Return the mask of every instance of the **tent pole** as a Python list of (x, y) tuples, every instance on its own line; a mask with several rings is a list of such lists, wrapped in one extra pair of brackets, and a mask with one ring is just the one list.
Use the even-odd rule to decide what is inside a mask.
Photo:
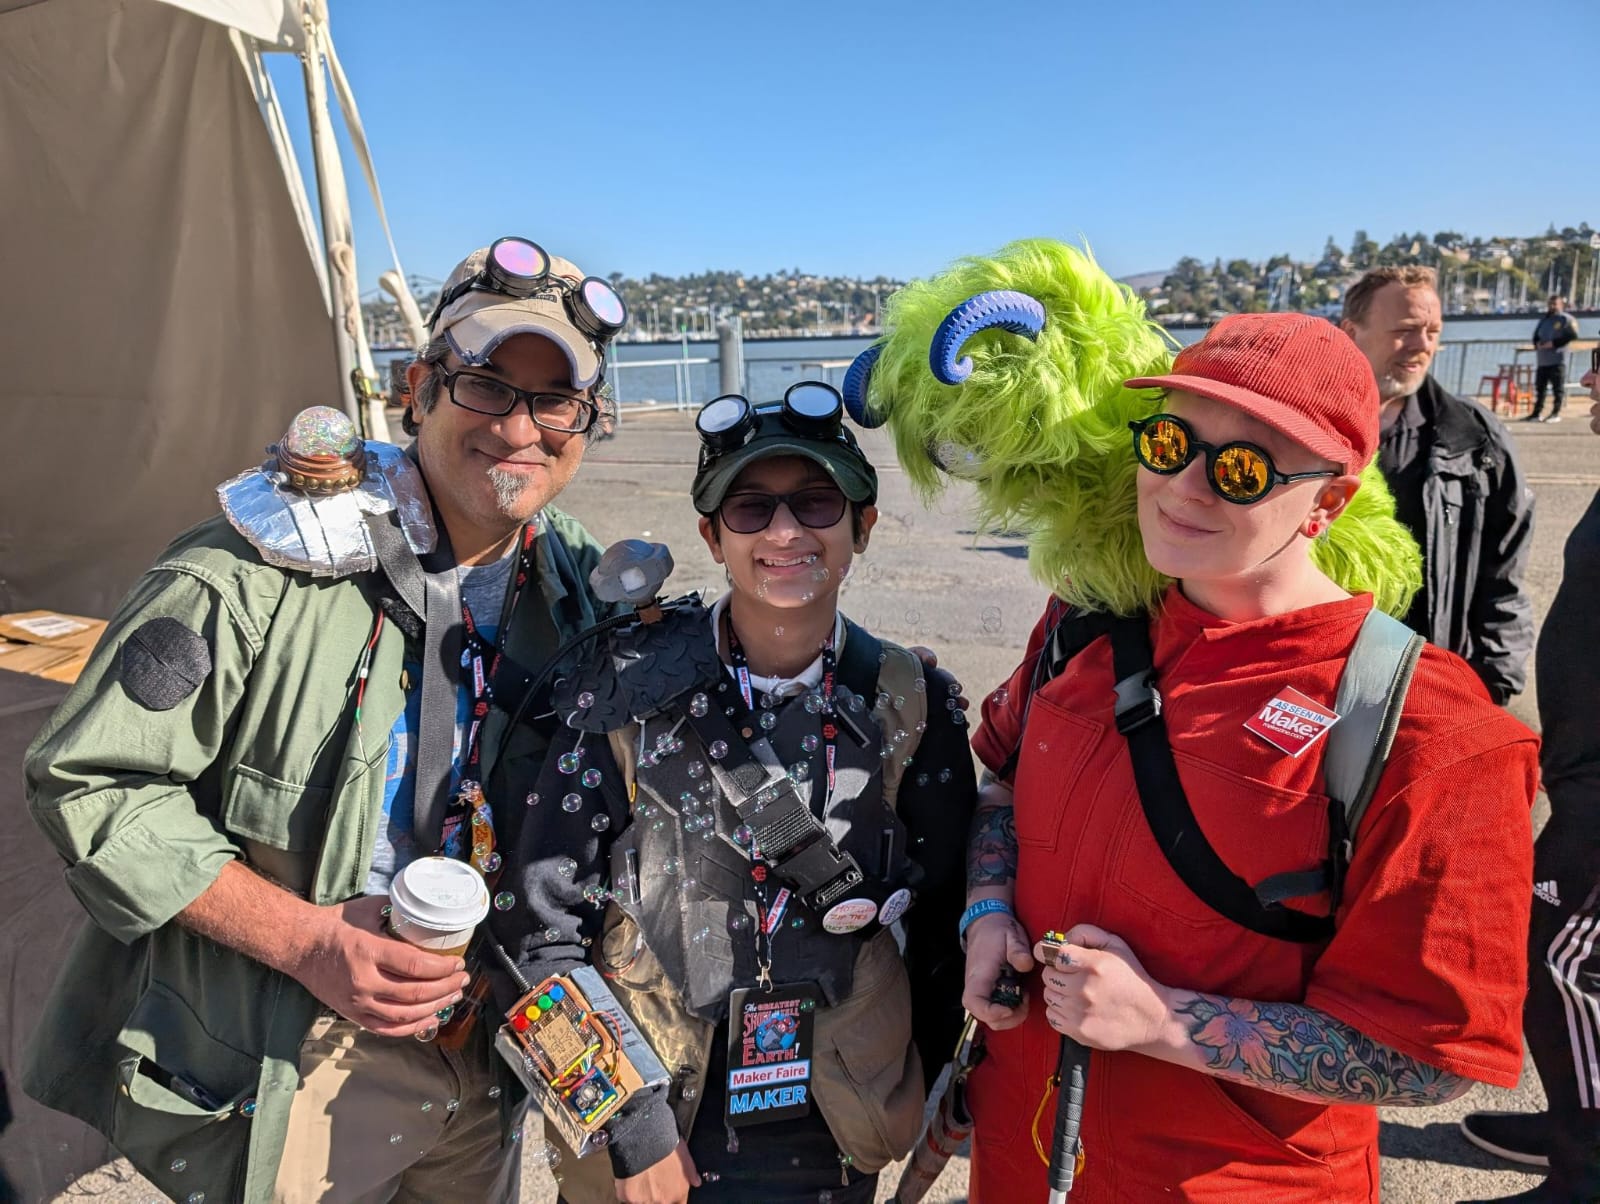
[[(324, 253), (327, 270), (328, 296), (339, 376), (340, 404), (361, 431), (366, 429), (353, 386), (352, 373), (355, 367), (354, 343), (346, 331), (347, 314), (341, 274), (333, 260), (332, 248), (343, 240), (334, 198), (329, 195), (331, 169), (325, 158), (336, 151), (327, 103), (320, 30), (308, 11), (306, 22), (306, 46), (300, 56), (304, 75)], [(386, 437), (386, 432), (370, 432), (371, 437)]]

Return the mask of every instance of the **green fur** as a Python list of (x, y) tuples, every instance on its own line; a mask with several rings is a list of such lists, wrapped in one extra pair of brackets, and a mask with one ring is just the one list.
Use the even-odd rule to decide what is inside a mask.
[[(1070, 604), (1124, 614), (1155, 606), (1166, 583), (1146, 561), (1137, 524), (1135, 462), (1127, 422), (1152, 413), (1152, 393), (1123, 388), (1124, 379), (1166, 372), (1173, 354), (1169, 338), (1146, 317), (1142, 300), (1103, 272), (1087, 251), (1042, 238), (1011, 243), (989, 258), (966, 258), (931, 280), (913, 282), (892, 297), (886, 309), (887, 334), (869, 386), (868, 407), (887, 418), (901, 464), (926, 501), (947, 486), (947, 471), (974, 484), (979, 525), (989, 531), (1018, 530), (1028, 534), (1030, 568), (1036, 578)], [(1393, 502), (1375, 467), (1368, 467), (1357, 497), (1312, 550), (1316, 564), (1348, 591), (1372, 591), (1377, 605), (1392, 614), (1402, 613), (1422, 579), (1415, 541), (1393, 517)], [(962, 349), (973, 361), (972, 375), (958, 386), (939, 383), (928, 368), (928, 344), (944, 316), (972, 295), (999, 288), (1021, 290), (1043, 303), (1048, 319), (1036, 342), (998, 329), (980, 332)]]

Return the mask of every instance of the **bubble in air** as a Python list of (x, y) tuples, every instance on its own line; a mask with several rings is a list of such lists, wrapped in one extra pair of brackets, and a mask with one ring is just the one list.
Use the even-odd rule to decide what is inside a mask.
[(460, 1103), (459, 1099), (452, 1098), (446, 1103), (446, 1112), (453, 1113), (458, 1110)]
[(725, 758), (728, 752), (728, 746), (725, 741), (720, 740), (716, 740), (708, 747), (708, 753), (713, 759), (718, 760)]
[(689, 777), (696, 779), (702, 778), (707, 773), (707, 767), (701, 760), (694, 760), (689, 762), (686, 767), (686, 771)]
[(558, 769), (562, 774), (571, 775), (577, 773), (580, 767), (580, 755), (573, 750), (560, 755), (558, 759)]
[(948, 768), (944, 768), (939, 771), (937, 775), (937, 779), (941, 784), (950, 782), (952, 778), (952, 771)]
[(570, 792), (562, 798), (561, 805), (563, 810), (568, 813), (575, 813), (581, 809), (583, 801), (582, 796), (574, 792)]
[(490, 1087), (487, 1094), (490, 1099), (499, 1099), (502, 1093), (502, 1088), (497, 1085)]
[(187, 1168), (187, 1162), (185, 1158), (180, 1157), (174, 1159), (171, 1163), (169, 1168), (172, 1173), (183, 1173)]
[(703, 717), (709, 712), (709, 698), (703, 693), (696, 693), (691, 699), (689, 706), (689, 713), (694, 717)]
[(753, 841), (753, 833), (749, 825), (741, 824), (732, 831), (732, 836), (736, 844), (745, 848), (749, 848)]
[(601, 771), (595, 768), (591, 768), (584, 771), (580, 779), (584, 787), (591, 789), (597, 788), (601, 784), (602, 776)]
[(556, 868), (559, 875), (565, 878), (571, 878), (575, 875), (577, 868), (577, 864), (575, 860), (569, 857), (563, 857), (557, 864)]
[(391, 1145), (397, 1145), (403, 1143), (403, 1136), (398, 1133), (390, 1134), (389, 1141)]
[(750, 930), (753, 925), (749, 916), (741, 912), (730, 915), (728, 922), (728, 929), (733, 932), (744, 932)]
[(541, 795), (537, 792), (529, 792), (526, 796), (525, 801), (525, 805), (531, 807), (538, 805), (541, 800)]
[(759, 722), (759, 726), (765, 731), (771, 731), (777, 726), (778, 720), (776, 714), (770, 711), (765, 711), (760, 715)]
[(603, 813), (599, 813), (592, 817), (590, 823), (591, 829), (596, 832), (602, 832), (608, 829), (611, 823), (609, 816)]
[(585, 691), (578, 694), (576, 700), (576, 705), (581, 709), (588, 709), (593, 707), (596, 701), (595, 696), (592, 692)]
[(802, 738), (801, 743), (802, 749), (807, 752), (812, 752), (816, 751), (820, 743), (819, 737), (814, 734), (808, 734)]
[(494, 907), (498, 910), (504, 911), (509, 910), (515, 906), (516, 902), (515, 896), (510, 892), (501, 892), (496, 894), (493, 901)]

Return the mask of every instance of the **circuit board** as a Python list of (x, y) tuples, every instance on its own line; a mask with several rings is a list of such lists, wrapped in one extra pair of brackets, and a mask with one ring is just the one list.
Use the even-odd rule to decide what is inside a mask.
[(621, 1040), (616, 1024), (606, 1012), (591, 1009), (581, 992), (565, 977), (555, 977), (546, 980), (522, 997), (508, 1013), (508, 1028), (521, 1049), (528, 1069), (539, 1076), (558, 1100), (585, 1131), (595, 1130), (614, 1114), (628, 1094), (617, 1073)]

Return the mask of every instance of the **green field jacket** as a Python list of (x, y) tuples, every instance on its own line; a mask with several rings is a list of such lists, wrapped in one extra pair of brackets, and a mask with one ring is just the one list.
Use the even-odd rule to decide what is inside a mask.
[[(65, 861), (67, 883), (90, 917), (70, 949), (32, 1040), (22, 1082), (29, 1095), (98, 1129), (161, 1189), (181, 1201), (200, 1191), (211, 1202), (270, 1200), (297, 1078), (298, 1049), (321, 1005), (298, 983), (172, 922), (236, 858), (317, 905), (331, 905), (363, 894), (382, 810), (390, 732), (405, 703), (406, 638), (376, 605), (386, 583), (378, 572), (331, 580), (271, 567), (220, 515), (179, 536), (121, 605), (80, 680), (38, 736), (25, 760), (31, 816)], [(507, 623), (506, 654), (531, 669), (541, 664), (560, 640), (598, 621), (586, 581), (602, 550), (572, 518), (548, 509), (536, 547), (538, 578)], [(146, 709), (121, 681), (121, 646), (135, 629), (165, 616), (202, 635), (213, 667), (194, 692), (166, 711)], [(542, 762), (543, 743), (526, 724), (508, 738), (506, 714), (492, 711), (483, 742), (488, 798), (520, 798)], [(377, 628), (378, 637), (357, 723), (356, 695), (361, 654)]]

